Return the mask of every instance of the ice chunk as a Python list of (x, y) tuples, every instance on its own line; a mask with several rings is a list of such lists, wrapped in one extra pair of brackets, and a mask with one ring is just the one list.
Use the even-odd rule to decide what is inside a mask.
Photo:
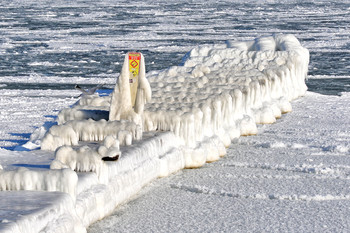
[(41, 149), (44, 150), (54, 150), (60, 146), (67, 145), (77, 145), (79, 140), (79, 136), (78, 135), (70, 125), (56, 125), (51, 127), (42, 140), (41, 145)]

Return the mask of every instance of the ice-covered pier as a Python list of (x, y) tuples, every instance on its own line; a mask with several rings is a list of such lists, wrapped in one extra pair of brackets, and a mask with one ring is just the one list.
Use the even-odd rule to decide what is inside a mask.
[[(0, 222), (0, 232), (84, 232), (90, 224), (112, 213), (116, 206), (128, 200), (149, 182), (159, 177), (163, 177), (184, 168), (194, 168), (216, 160), (225, 155), (226, 149), (233, 140), (241, 136), (253, 135), (257, 133), (256, 124), (272, 124), (284, 113), (291, 111), (290, 101), (303, 95), (307, 88), (305, 84), (309, 60), (309, 53), (293, 35), (282, 35), (281, 34), (243, 42), (229, 41), (225, 44), (200, 46), (190, 51), (184, 58), (183, 65), (171, 67), (166, 70), (146, 72), (144, 67), (140, 67), (140, 80), (135, 107), (130, 102), (129, 97), (123, 98), (128, 91), (128, 75), (126, 67), (122, 72), (114, 91), (110, 96), (87, 95), (82, 97), (78, 103), (71, 108), (62, 110), (58, 117), (58, 125), (54, 126), (39, 140), (41, 149), (55, 152), (55, 158), (50, 165), (51, 169), (40, 171), (21, 168), (15, 171), (0, 170), (0, 190), (24, 190), (19, 192), (2, 192), (1, 195), (18, 195), (31, 193), (31, 197), (46, 198), (53, 201), (31, 211), (27, 215), (10, 222), (4, 221)], [(118, 161), (105, 161), (100, 158), (113, 158), (118, 156)]]

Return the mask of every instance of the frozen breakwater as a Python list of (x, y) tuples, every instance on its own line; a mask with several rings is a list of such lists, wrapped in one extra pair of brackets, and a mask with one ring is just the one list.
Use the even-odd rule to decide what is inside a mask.
[[(149, 72), (147, 76), (153, 99), (141, 98), (141, 105), (137, 105), (138, 110), (127, 115), (114, 137), (116, 141), (107, 146), (105, 140), (106, 134), (88, 130), (89, 126), (98, 122), (103, 125), (109, 124), (103, 112), (110, 110), (111, 97), (88, 96), (81, 99), (80, 103), (59, 115), (59, 125), (47, 133), (43, 139), (31, 142), (31, 145), (46, 141), (47, 149), (55, 149), (61, 146), (83, 148), (82, 141), (88, 142), (93, 139), (102, 143), (83, 145), (90, 148), (88, 159), (74, 160), (69, 157), (51, 168), (72, 168), (78, 172), (78, 183), (76, 188), (75, 211), (71, 210), (50, 219), (45, 227), (38, 230), (61, 232), (82, 232), (92, 223), (111, 213), (118, 204), (126, 201), (152, 180), (169, 174), (184, 168), (200, 167), (206, 162), (214, 161), (225, 154), (225, 149), (232, 140), (242, 135), (257, 134), (256, 124), (273, 123), (284, 113), (291, 111), (290, 101), (304, 94), (306, 90), (305, 80), (309, 61), (309, 54), (293, 35), (277, 35), (275, 36), (258, 38), (254, 41), (240, 42), (230, 41), (223, 45), (200, 46), (190, 51), (184, 59), (183, 66), (171, 67), (165, 70)], [(106, 154), (111, 147), (113, 151), (122, 151), (118, 161), (96, 163), (96, 157)], [(33, 229), (20, 227), (24, 223), (23, 219), (12, 223), (1, 222), (0, 230), (12, 232), (18, 229), (27, 229), (30, 233)], [(65, 221), (66, 225), (63, 230), (59, 219), (69, 216), (78, 221)], [(84, 125), (79, 132), (71, 125), (73, 120)], [(1, 184), (2, 190), (19, 190), (19, 186), (11, 187)], [(144, 89), (143, 97), (148, 96), (147, 88)], [(57, 199), (52, 206), (59, 205), (61, 201)], [(81, 137), (83, 129), (90, 132)], [(6, 175), (7, 171), (1, 171), (1, 175)], [(141, 140), (140, 129), (143, 133)]]

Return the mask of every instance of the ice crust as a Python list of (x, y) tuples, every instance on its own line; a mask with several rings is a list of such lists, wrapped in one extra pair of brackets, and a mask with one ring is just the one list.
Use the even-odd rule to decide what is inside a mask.
[[(85, 232), (83, 228), (111, 213), (117, 205), (127, 200), (153, 179), (166, 176), (183, 168), (196, 168), (202, 166), (207, 162), (215, 161), (226, 154), (226, 149), (234, 139), (244, 135), (252, 135), (257, 133), (256, 124), (272, 124), (284, 113), (291, 111), (290, 101), (304, 94), (307, 88), (305, 84), (309, 60), (309, 53), (293, 35), (275, 35), (244, 42), (229, 41), (225, 44), (198, 46), (185, 55), (183, 66), (174, 66), (164, 70), (150, 72), (146, 75), (143, 55), (141, 60), (140, 78), (135, 107), (131, 106), (128, 69), (126, 56), (122, 71), (113, 93), (110, 97), (100, 97), (95, 95), (83, 96), (79, 102), (71, 108), (62, 110), (58, 117), (58, 125), (52, 126), (41, 140), (41, 149), (55, 151), (55, 159), (51, 164), (52, 170), (40, 172), (20, 169), (16, 171), (0, 171), (0, 176), (4, 177), (1, 186), (2, 190), (30, 190), (27, 184), (37, 182), (37, 190), (68, 192), (76, 202), (74, 216), (84, 227), (74, 227), (74, 232)], [(37, 177), (44, 173), (53, 175), (53, 179), (62, 180), (61, 184), (70, 190), (54, 188)], [(101, 157), (119, 154), (119, 161), (108, 162), (102, 161)], [(53, 220), (47, 224), (61, 233), (58, 222)], [(62, 174), (68, 172), (75, 174), (75, 179), (67, 181)], [(77, 171), (80, 179), (74, 184), (77, 177), (73, 170)], [(25, 172), (32, 175), (24, 177)]]

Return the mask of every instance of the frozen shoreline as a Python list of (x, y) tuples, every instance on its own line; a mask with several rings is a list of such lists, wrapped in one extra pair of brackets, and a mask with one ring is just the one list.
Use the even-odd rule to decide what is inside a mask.
[[(190, 56), (183, 67), (173, 67), (158, 73), (149, 74), (152, 87), (155, 91), (154, 100), (146, 106), (143, 118), (143, 126), (146, 131), (152, 132), (156, 130), (175, 132), (160, 133), (136, 142), (131, 146), (125, 147), (121, 157), (117, 162), (106, 162), (103, 166), (108, 177), (101, 183), (101, 177), (95, 173), (89, 173), (79, 174), (76, 189), (65, 191), (56, 185), (53, 190), (49, 183), (44, 187), (50, 191), (61, 191), (68, 192), (72, 197), (76, 193), (76, 205), (75, 209), (52, 218), (48, 223), (44, 231), (77, 232), (84, 232), (87, 226), (111, 213), (117, 205), (126, 201), (146, 184), (158, 177), (163, 177), (184, 168), (203, 166), (208, 161), (215, 161), (226, 153), (225, 147), (229, 146), (232, 140), (242, 135), (256, 134), (256, 123), (273, 123), (283, 113), (290, 111), (290, 101), (305, 93), (306, 89), (305, 81), (309, 59), (307, 50), (303, 48), (293, 36), (281, 36), (260, 38), (252, 42), (231, 42), (228, 48), (221, 46), (200, 47), (191, 51)], [(1, 221), (0, 230), (17, 229), (24, 229), (22, 219), (18, 218), (17, 224), (9, 220)], [(79, 221), (65, 221), (65, 227), (61, 228), (58, 220), (68, 216)], [(191, 92), (195, 88), (200, 89), (201, 96), (196, 99)], [(8, 179), (7, 164), (2, 162), (5, 169), (2, 174), (4, 179)], [(23, 189), (27, 185), (15, 180), (18, 184), (13, 190)], [(40, 142), (40, 138), (28, 142), (34, 144)], [(177, 93), (181, 86), (186, 87), (182, 93)], [(66, 181), (62, 180), (63, 184), (72, 185), (72, 181)], [(53, 200), (54, 205), (61, 206), (60, 201)], [(12, 188), (2, 184), (3, 189)], [(56, 133), (55, 137), (65, 137)], [(41, 220), (40, 216), (33, 219)], [(159, 106), (165, 103), (169, 106)], [(66, 143), (71, 140), (62, 140)], [(176, 99), (179, 95), (183, 98)], [(11, 174), (17, 174), (13, 170)], [(52, 148), (57, 148), (60, 144)]]

